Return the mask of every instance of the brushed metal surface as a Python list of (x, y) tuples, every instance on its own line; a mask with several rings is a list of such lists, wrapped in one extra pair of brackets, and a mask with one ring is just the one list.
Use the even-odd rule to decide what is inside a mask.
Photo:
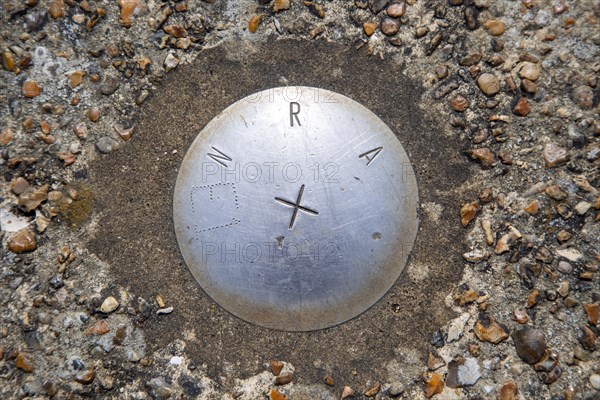
[(293, 86), (266, 90), (237, 101), (214, 118), (198, 135), (186, 154), (179, 171), (174, 194), (173, 216), (177, 240), (187, 266), (204, 291), (222, 307), (242, 319), (269, 328), (292, 331), (304, 331), (325, 328), (344, 322), (365, 311), (382, 297), (400, 276), (416, 237), (418, 196), (416, 180), (408, 157), (396, 136), (376, 115), (360, 104), (342, 95), (322, 89)]

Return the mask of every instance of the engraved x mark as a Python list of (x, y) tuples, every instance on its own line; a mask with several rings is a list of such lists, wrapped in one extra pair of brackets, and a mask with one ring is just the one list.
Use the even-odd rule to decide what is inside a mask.
[(300, 205), (301, 199), (304, 191), (305, 185), (302, 185), (301, 187), (295, 203), (275, 196), (275, 200), (283, 204), (294, 208), (292, 216), (289, 225), (289, 229), (292, 229), (298, 213), (298, 210), (300, 210), (313, 215), (318, 215), (318, 212), (304, 206)]

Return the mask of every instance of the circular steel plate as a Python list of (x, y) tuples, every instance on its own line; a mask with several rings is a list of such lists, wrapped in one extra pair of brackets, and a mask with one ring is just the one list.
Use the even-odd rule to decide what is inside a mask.
[(416, 180), (406, 152), (391, 130), (371, 111), (347, 97), (327, 90), (307, 87), (284, 87), (260, 92), (236, 102), (213, 119), (199, 134), (186, 154), (178, 174), (174, 196), (174, 225), (180, 249), (188, 267), (205, 292), (224, 308), (244, 320), (270, 328), (293, 331), (315, 330), (339, 324), (365, 311), (386, 293), (401, 274), (416, 236), (418, 195)]

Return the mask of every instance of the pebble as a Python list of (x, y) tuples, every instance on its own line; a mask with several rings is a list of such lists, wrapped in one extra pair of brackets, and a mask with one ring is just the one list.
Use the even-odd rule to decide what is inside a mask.
[(113, 344), (115, 345), (119, 345), (119, 346), (123, 344), (127, 336), (127, 332), (126, 327), (124, 324), (120, 324), (117, 328), (113, 337)]
[(135, 126), (133, 126), (130, 128), (125, 128), (123, 125), (119, 124), (115, 124), (114, 123), (113, 128), (117, 133), (122, 140), (124, 141), (128, 141), (131, 137), (133, 133)]
[(37, 242), (34, 233), (30, 229), (26, 228), (21, 230), (14, 235), (10, 241), (8, 245), (8, 249), (12, 252), (18, 254), (29, 252), (31, 252), (37, 249)]
[(176, 68), (180, 61), (180, 60), (171, 53), (169, 53), (165, 58), (164, 62), (163, 63), (165, 70), (167, 73)]
[(275, 384), (278, 385), (285, 385), (289, 383), (293, 380), (293, 374), (289, 372), (285, 372), (278, 375), (275, 380)]
[(22, 92), (25, 97), (28, 98), (34, 98), (38, 96), (42, 93), (42, 89), (35, 81), (31, 80), (26, 80), (23, 84), (22, 88)]
[(448, 79), (440, 84), (436, 90), (433, 96), (437, 99), (443, 98), (444, 97), (450, 93), (455, 90), (460, 86), (459, 82), (455, 79)]
[(387, 36), (392, 36), (398, 33), (399, 30), (401, 25), (400, 20), (396, 18), (388, 17), (386, 17), (382, 20), (381, 25), (381, 31)]
[(74, 126), (73, 130), (76, 136), (80, 139), (84, 139), (86, 138), (88, 133), (87, 128), (87, 127), (84, 122), (79, 122)]
[(567, 195), (567, 193), (563, 191), (561, 187), (558, 185), (551, 185), (545, 189), (545, 192), (547, 196), (554, 200), (559, 201), (566, 199)]
[(535, 328), (527, 326), (511, 334), (517, 354), (522, 360), (531, 365), (537, 363), (543, 356), (547, 348), (545, 336), (541, 331)]
[(51, 0), (49, 4), (49, 12), (50, 16), (54, 19), (58, 19), (64, 17), (65, 15), (65, 4), (63, 0)]
[(544, 146), (542, 156), (545, 162), (545, 166), (548, 168), (552, 168), (564, 165), (570, 158), (569, 154), (567, 149), (559, 146), (553, 143), (549, 143)]
[(572, 96), (573, 100), (580, 108), (585, 109), (591, 109), (594, 103), (593, 98), (594, 100), (594, 94), (593, 89), (586, 85), (582, 85), (573, 89)]
[(90, 327), (85, 331), (85, 335), (88, 336), (100, 336), (105, 334), (109, 332), (110, 330), (108, 324), (105, 319), (99, 319), (101, 320), (97, 320), (95, 324)]
[(480, 164), (483, 169), (487, 169), (491, 168), (496, 164), (496, 160), (495, 155), (488, 147), (482, 147), (484, 148), (471, 149), (468, 153), (471, 158), (480, 162)]
[(281, 372), (284, 366), (283, 362), (274, 360), (273, 359), (270, 363), (271, 370), (274, 376), (278, 376)]
[(479, 249), (478, 249), (465, 253), (463, 253), (463, 259), (468, 262), (475, 263), (487, 260), (488, 259), (490, 255), (487, 251)]
[(89, 368), (87, 369), (81, 373), (76, 375), (75, 377), (75, 381), (79, 383), (87, 385), (92, 383), (94, 380), (96, 376), (96, 372), (95, 372), (94, 368)]
[(444, 335), (443, 334), (440, 330), (436, 330), (432, 335), (432, 337), (430, 341), (431, 345), (435, 347), (443, 347), (445, 343)]
[(552, 384), (553, 383), (557, 380), (559, 379), (563, 372), (563, 370), (561, 366), (560, 365), (556, 365), (553, 369), (548, 372), (540, 372), (538, 375), (543, 382), (548, 385)]
[(599, 390), (600, 392), (600, 374), (592, 374), (589, 379), (589, 381), (591, 385), (595, 390)]
[(109, 137), (103, 136), (96, 142), (96, 147), (99, 152), (103, 154), (107, 154), (115, 150), (119, 150), (119, 146), (118, 142), (113, 139)]
[(171, 386), (167, 384), (163, 377), (158, 377), (152, 379), (146, 383), (146, 386), (150, 388), (154, 396), (154, 397), (166, 399), (170, 397), (173, 394), (174, 390)]
[(375, 31), (376, 27), (377, 29), (377, 24), (374, 22), (367, 22), (363, 24), (363, 30), (366, 35), (370, 37)]
[(425, 387), (425, 397), (430, 398), (436, 394), (443, 392), (444, 387), (443, 374), (429, 373), (424, 375)]
[(262, 21), (264, 16), (260, 15), (253, 15), (249, 20), (248, 24), (248, 28), (249, 32), (254, 33), (257, 31), (258, 27)]
[(308, 1), (304, 1), (304, 4), (308, 9), (310, 13), (320, 18), (324, 18), (325, 13), (325, 9), (322, 5), (315, 2)]
[(483, 56), (483, 54), (479, 52), (475, 52), (477, 53), (471, 53), (464, 57), (459, 61), (459, 65), (464, 66), (473, 66), (479, 63), (481, 59)]
[[(534, 364), (534, 370), (538, 372), (552, 372), (558, 364), (560, 358), (558, 353), (550, 350), (546, 350), (543, 356), (538, 362)], [(548, 380), (547, 378), (543, 380)]]
[(540, 204), (538, 200), (534, 200), (527, 206), (524, 209), (527, 213), (531, 215), (535, 215), (537, 214), (539, 210)]
[(40, 351), (44, 349), (40, 334), (37, 330), (32, 332), (27, 332), (24, 337), (26, 343), (29, 350), (34, 351)]
[(284, 394), (281, 393), (275, 389), (272, 389), (269, 394), (269, 399), (272, 400), (288, 400), (288, 397)]
[(508, 328), (502, 324), (496, 322), (492, 316), (488, 314), (482, 314), (479, 318), (475, 324), (474, 329), (475, 336), (481, 341), (491, 342), (489, 343), (497, 344), (509, 338)]
[(120, 13), (119, 22), (125, 27), (131, 27), (132, 23), (131, 17), (145, 12), (146, 10), (145, 4), (140, 0), (118, 0), (118, 4), (120, 8)]
[(82, 83), (85, 72), (81, 70), (75, 70), (77, 71), (73, 71), (68, 74), (70, 88), (74, 88), (78, 86)]
[(503, 34), (505, 32), (506, 26), (504, 22), (500, 20), (487, 20), (483, 25), (484, 28), (493, 36), (499, 36)]
[(104, 95), (110, 96), (111, 95), (119, 88), (120, 84), (119, 80), (115, 77), (110, 75), (108, 75), (100, 87), (100, 92)]
[(0, 133), (0, 146), (7, 146), (12, 140), (14, 136), (13, 131), (10, 127), (4, 127)]
[(555, 208), (557, 212), (562, 218), (566, 220), (569, 219), (573, 216), (573, 213), (569, 205), (565, 203), (560, 203), (555, 206)]
[(570, 274), (573, 270), (573, 265), (570, 263), (566, 261), (559, 261), (558, 264), (558, 270), (564, 274)]
[(478, 9), (474, 6), (467, 6), (464, 10), (464, 16), (467, 29), (472, 31), (477, 29), (479, 27), (479, 23), (478, 19), (479, 13)]
[(341, 397), (340, 395), (340, 400), (344, 400), (354, 395), (354, 392), (352, 388), (348, 386), (344, 386), (344, 387), (342, 390)]
[(3, 67), (8, 71), (12, 71), (15, 69), (16, 61), (14, 56), (13, 53), (8, 50), (7, 50), (3, 52), (2, 53), (2, 59)]
[(416, 37), (419, 38), (424, 37), (429, 31), (430, 30), (426, 27), (424, 26), (420, 26), (416, 28), (415, 33)]
[(485, 74), (481, 74), (477, 80), (477, 84), (480, 89), (484, 94), (488, 96), (492, 96), (496, 94), (500, 91), (500, 82), (496, 76), (492, 74), (488, 73), (483, 73)]
[(25, 192), (25, 190), (29, 188), (29, 184), (27, 180), (22, 177), (17, 178), (11, 182), (11, 189), (15, 195), (19, 196), (20, 195)]
[(463, 112), (469, 108), (469, 101), (463, 96), (459, 94), (455, 96), (451, 99), (450, 104), (453, 109), (458, 112)]
[(590, 325), (597, 326), (600, 319), (600, 304), (596, 303), (590, 303), (588, 304), (584, 304), (583, 306), (588, 318), (588, 321)]
[(369, 0), (369, 7), (373, 13), (377, 14), (378, 13), (384, 9), (387, 5), (389, 0)]
[(531, 112), (531, 108), (528, 99), (525, 97), (520, 97), (513, 109), (513, 113), (520, 116), (526, 116)]
[(287, 10), (290, 8), (290, 0), (275, 0), (273, 6), (273, 11), (277, 13), (282, 11)]
[(517, 400), (519, 399), (518, 394), (518, 387), (516, 383), (514, 382), (506, 382), (502, 387), (499, 392), (498, 400)]
[(446, 385), (450, 388), (454, 389), (473, 385), (480, 379), (481, 375), (479, 364), (475, 358), (469, 357), (464, 358), (460, 357), (450, 362), (448, 366), (448, 373), (446, 379)]
[(570, 286), (568, 281), (561, 281), (558, 286), (557, 291), (560, 296), (564, 298), (566, 298), (569, 294), (569, 292)]
[(519, 70), (519, 76), (522, 78), (527, 79), (531, 81), (536, 81), (540, 76), (541, 71), (539, 64), (530, 62), (524, 62)]
[(536, 289), (532, 289), (527, 298), (526, 305), (527, 308), (532, 308), (537, 305), (538, 302), (540, 297), (540, 291)]
[(520, 308), (513, 310), (514, 319), (517, 323), (522, 324), (526, 324), (529, 320), (529, 318), (527, 313), (525, 309)]
[(403, 384), (399, 382), (393, 382), (388, 389), (388, 393), (392, 398), (398, 397), (404, 393), (406, 389), (405, 388)]
[(470, 222), (474, 219), (479, 209), (479, 204), (476, 202), (472, 202), (470, 203), (464, 204), (461, 208), (460, 212), (461, 216), (461, 223), (463, 227), (467, 227)]
[(448, 75), (448, 67), (445, 65), (440, 65), (434, 68), (434, 72), (437, 78), (439, 79), (443, 79), (447, 77)]
[(90, 121), (95, 122), (96, 122), (99, 120), (100, 116), (100, 109), (96, 107), (92, 107), (86, 111), (86, 115)]
[(589, 361), (591, 356), (589, 352), (587, 352), (580, 347), (578, 346), (573, 350), (573, 354), (576, 359), (585, 362)]
[(31, 355), (27, 353), (21, 352), (20, 351), (17, 355), (15, 362), (15, 366), (23, 371), (27, 373), (31, 373), (35, 370), (35, 366), (32, 359)]
[(575, 209), (578, 214), (583, 216), (584, 215), (587, 213), (592, 206), (592, 204), (583, 200), (575, 205)]
[(375, 384), (364, 393), (365, 397), (371, 398), (376, 396), (381, 390), (381, 384), (382, 383), (378, 382)]
[(511, 244), (522, 237), (521, 233), (514, 227), (510, 225), (509, 232), (501, 237), (497, 242), (495, 248), (495, 254), (501, 254), (505, 252), (509, 251)]
[(406, 10), (406, 3), (403, 1), (395, 1), (388, 6), (386, 11), (387, 15), (394, 18), (398, 18), (403, 16), (405, 14)]
[(556, 251), (557, 254), (562, 257), (572, 262), (576, 262), (583, 257), (582, 253), (577, 250), (573, 248), (568, 248), (566, 249), (560, 249)]
[(99, 310), (103, 313), (110, 313), (114, 311), (119, 307), (119, 303), (114, 297), (110, 296), (103, 301), (103, 302)]
[(482, 230), (483, 230), (486, 242), (489, 246), (493, 246), (495, 239), (492, 228), (491, 223), (489, 220), (482, 220), (481, 223)]
[(527, 79), (522, 79), (521, 82), (521, 88), (527, 93), (532, 94), (536, 94), (537, 92), (537, 85), (531, 81)]
[(158, 315), (164, 315), (172, 313), (174, 310), (175, 309), (171, 306), (172, 307), (167, 307), (158, 309), (156, 313)]
[(595, 350), (595, 346), (597, 338), (595, 333), (587, 326), (580, 326), (580, 334), (578, 339), (583, 348), (587, 350), (591, 351)]
[(434, 350), (429, 352), (427, 366), (430, 371), (435, 371), (435, 370), (440, 368), (446, 364), (442, 357)]
[(183, 26), (177, 25), (167, 25), (163, 27), (164, 32), (165, 32), (171, 36), (178, 39), (181, 38), (185, 38), (189, 35), (188, 34), (186, 30)]

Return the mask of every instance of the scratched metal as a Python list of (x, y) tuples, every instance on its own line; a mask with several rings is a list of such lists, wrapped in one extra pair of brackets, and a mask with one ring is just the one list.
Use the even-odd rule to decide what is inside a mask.
[(365, 311), (382, 297), (400, 276), (416, 237), (418, 194), (416, 180), (408, 156), (393, 132), (371, 111), (347, 97), (327, 90), (305, 87), (288, 87), (267, 90), (237, 101), (213, 119), (198, 135), (186, 154), (178, 174), (174, 195), (174, 225), (181, 253), (194, 277), (207, 294), (225, 309), (244, 320), (269, 328), (292, 331), (316, 330), (342, 323)]

